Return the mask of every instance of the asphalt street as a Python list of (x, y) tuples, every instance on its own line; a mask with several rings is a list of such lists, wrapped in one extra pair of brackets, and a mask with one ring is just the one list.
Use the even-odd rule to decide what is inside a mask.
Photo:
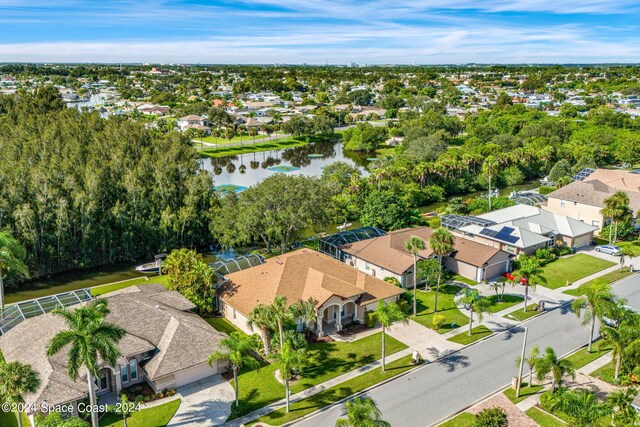
[[(465, 408), (510, 384), (513, 377), (517, 375), (515, 360), (520, 354), (524, 332), (523, 327), (516, 327), (453, 354), (445, 358), (371, 390), (366, 394), (375, 400), (385, 419), (394, 427), (417, 427), (430, 426), (448, 416)], [(560, 355), (564, 355), (586, 344), (589, 332), (567, 305), (551, 311), (522, 324), (528, 328), (527, 352), (536, 344), (543, 349), (549, 345)], [(334, 427), (336, 419), (345, 415), (344, 404), (338, 404), (294, 425), (308, 427)], [(640, 309), (640, 275), (633, 275), (614, 285), (613, 290), (619, 296), (627, 299), (629, 305)]]

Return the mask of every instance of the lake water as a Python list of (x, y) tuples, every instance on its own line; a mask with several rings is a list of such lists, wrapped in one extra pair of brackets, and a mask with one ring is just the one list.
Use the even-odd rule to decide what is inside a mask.
[(341, 143), (312, 143), (305, 146), (224, 157), (203, 159), (203, 168), (213, 173), (214, 182), (216, 186), (237, 186), (237, 188), (249, 187), (277, 173), (285, 173), (293, 175), (320, 176), (324, 167), (336, 162), (341, 161), (358, 167), (364, 176), (369, 175), (365, 167), (368, 162), (365, 155), (360, 155), (356, 153), (345, 153)]

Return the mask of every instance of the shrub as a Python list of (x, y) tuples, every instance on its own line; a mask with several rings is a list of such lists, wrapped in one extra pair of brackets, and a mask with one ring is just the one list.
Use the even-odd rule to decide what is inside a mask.
[(498, 407), (489, 408), (482, 411), (476, 415), (475, 424), (476, 427), (505, 427), (508, 425), (507, 414), (503, 409)]
[(445, 324), (446, 320), (445, 316), (439, 314), (435, 314), (432, 318), (432, 325), (433, 329), (438, 330)]
[(542, 195), (546, 195), (556, 190), (556, 187), (546, 186), (541, 186), (538, 191)]
[(547, 264), (556, 260), (558, 256), (557, 255), (553, 248), (543, 248), (545, 249), (540, 248), (542, 249), (537, 249), (535, 253), (535, 257), (539, 260), (541, 265), (543, 265)]
[(399, 307), (403, 313), (408, 314), (411, 312), (412, 312), (412, 306), (407, 300), (403, 299), (402, 299), (398, 301), (398, 305)]
[(366, 322), (367, 327), (372, 328), (374, 327), (377, 321), (377, 317), (375, 312), (371, 311), (370, 311), (366, 313), (365, 324)]
[(428, 220), (428, 226), (433, 229), (439, 228), (441, 226), (441, 222), (440, 218), (436, 217), (435, 217)]
[(557, 246), (558, 250), (558, 255), (561, 256), (572, 254), (574, 251), (572, 247), (568, 246)]
[(401, 285), (398, 279), (394, 277), (388, 276), (389, 277), (385, 277), (383, 280), (393, 285), (400, 287)]

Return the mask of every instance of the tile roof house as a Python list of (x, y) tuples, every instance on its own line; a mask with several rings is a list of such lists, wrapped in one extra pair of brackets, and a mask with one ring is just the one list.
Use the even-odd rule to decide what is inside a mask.
[(241, 329), (251, 333), (247, 323), (248, 314), (258, 305), (262, 304), (266, 305), (271, 304), (276, 296), (286, 296), (288, 306), (300, 300), (312, 298), (316, 301), (316, 311), (318, 319), (315, 330), (320, 336), (334, 328), (339, 331), (347, 322), (355, 321), (364, 322), (366, 312), (375, 310), (378, 300), (395, 301), (403, 290), (380, 279), (367, 275), (328, 256), (312, 250), (303, 249), (268, 259), (264, 264), (226, 275), (226, 281), (219, 289), (219, 310), (224, 316)]
[[(596, 227), (600, 229), (607, 224), (609, 218), (604, 218), (600, 211), (604, 205), (604, 201), (609, 197), (619, 191), (626, 193), (629, 198), (629, 206), (637, 220), (640, 209), (640, 191), (632, 189), (634, 185), (640, 180), (640, 175), (617, 171), (605, 171), (617, 173), (613, 175), (598, 173), (602, 170), (597, 170), (583, 181), (575, 181), (554, 191), (549, 194), (545, 209), (555, 213), (565, 215)], [(608, 183), (593, 178), (593, 174), (603, 179), (607, 179)], [(619, 188), (626, 186), (629, 188)]]
[(534, 206), (518, 204), (513, 206), (476, 216), (483, 224), (471, 223), (458, 227), (455, 232), (481, 243), (493, 246), (513, 254), (533, 254), (538, 249), (554, 246), (559, 241), (568, 246), (581, 247), (589, 245), (597, 228), (593, 226), (563, 215), (553, 213)]
[[(397, 279), (403, 287), (409, 287), (413, 285), (413, 255), (404, 249), (405, 242), (412, 237), (417, 237), (425, 241), (427, 248), (417, 254), (419, 259), (429, 259), (435, 255), (427, 243), (433, 230), (428, 227), (419, 227), (393, 231), (385, 235), (355, 242), (341, 247), (345, 257), (345, 262), (367, 273), (380, 278), (393, 277)], [(490, 246), (478, 244), (462, 237), (457, 237), (454, 247), (454, 251), (444, 259), (444, 265), (451, 271), (478, 282), (496, 277), (510, 268), (510, 254)]]
[[(145, 381), (157, 392), (178, 387), (218, 373), (219, 365), (209, 366), (207, 360), (209, 355), (220, 349), (219, 342), (227, 336), (212, 328), (203, 318), (189, 311), (195, 306), (176, 291), (169, 291), (158, 283), (131, 287), (101, 296), (107, 300), (110, 313), (105, 320), (123, 328), (127, 333), (118, 345), (121, 355), (115, 367), (103, 366), (96, 381), (97, 394), (111, 393), (118, 395), (123, 388)], [(49, 313), (25, 320), (0, 337), (0, 350), (7, 361), (19, 361), (29, 364), (39, 373), (41, 384), (36, 393), (25, 396), (26, 403), (38, 407), (45, 401), (50, 405), (69, 405), (73, 408), (72, 413), (77, 411), (77, 404), (87, 396), (86, 375), (81, 375), (76, 382), (67, 376), (68, 353), (66, 349), (53, 356), (45, 355), (51, 338), (65, 328), (64, 319)], [(35, 413), (27, 413), (32, 418)], [(221, 363), (220, 370), (225, 367)]]

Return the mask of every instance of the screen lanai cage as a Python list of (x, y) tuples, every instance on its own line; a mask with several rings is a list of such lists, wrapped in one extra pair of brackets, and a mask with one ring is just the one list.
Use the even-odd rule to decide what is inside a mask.
[(361, 228), (339, 232), (323, 238), (319, 241), (318, 248), (320, 252), (335, 258), (343, 262), (341, 247), (359, 241), (381, 236), (386, 235), (386, 231), (373, 227), (368, 226)]

